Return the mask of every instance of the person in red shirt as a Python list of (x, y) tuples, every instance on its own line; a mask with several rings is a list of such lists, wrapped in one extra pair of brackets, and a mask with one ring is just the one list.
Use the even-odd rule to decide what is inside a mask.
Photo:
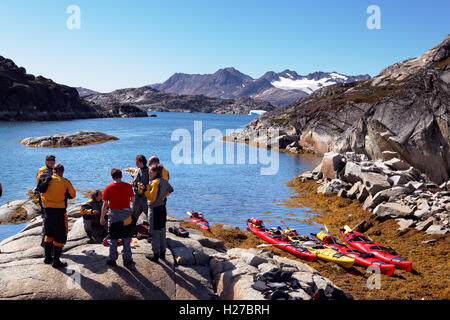
[(109, 248), (109, 257), (106, 263), (111, 266), (116, 266), (116, 261), (118, 257), (117, 247), (119, 238), (123, 240), (123, 262), (125, 267), (130, 266), (133, 262), (130, 244), (133, 231), (132, 216), (132, 212), (130, 208), (130, 202), (134, 204), (134, 193), (131, 184), (122, 181), (122, 173), (120, 169), (114, 168), (111, 171), (111, 176), (114, 182), (107, 186), (104, 191), (102, 198), (104, 202), (102, 208), (100, 223), (102, 225), (106, 225), (105, 216), (108, 212), (108, 235), (111, 242)]

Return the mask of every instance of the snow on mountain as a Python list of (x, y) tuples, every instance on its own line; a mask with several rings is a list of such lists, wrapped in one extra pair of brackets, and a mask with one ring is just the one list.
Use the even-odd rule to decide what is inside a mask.
[(289, 78), (284, 77), (280, 76), (279, 80), (275, 80), (270, 83), (277, 88), (287, 90), (301, 90), (309, 94), (322, 87), (332, 85), (341, 82), (346, 82), (348, 79), (348, 77), (334, 72), (330, 73), (328, 77), (324, 77), (317, 80), (308, 76), (305, 76), (297, 78), (293, 77), (291, 73), (285, 73)]

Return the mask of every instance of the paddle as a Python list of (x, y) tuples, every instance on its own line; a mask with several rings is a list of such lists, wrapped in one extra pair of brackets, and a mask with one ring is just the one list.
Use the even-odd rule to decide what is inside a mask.
[[(324, 227), (328, 234), (330, 234), (332, 237), (334, 244), (339, 245), (339, 244), (336, 239), (337, 238), (333, 236), (333, 235), (328, 229), (326, 225), (324, 225)], [(356, 253), (350, 246), (346, 246), (351, 252)], [(347, 226), (348, 225), (344, 226), (344, 230), (346, 226), (348, 229), (349, 227)]]
[[(373, 239), (368, 236), (366, 236), (370, 241), (374, 242), (375, 246), (381, 251), (386, 251), (382, 249), (377, 243), (377, 242), (373, 240)], [(352, 232), (354, 228), (356, 228), (356, 226), (353, 228), (352, 229), (347, 225), (345, 225), (344, 228), (347, 234), (347, 232)]]
[(263, 247), (274, 246), (285, 246), (292, 245), (290, 246), (297, 244), (296, 242), (291, 242), (293, 243), (277, 244), (263, 244), (257, 245), (257, 248)]

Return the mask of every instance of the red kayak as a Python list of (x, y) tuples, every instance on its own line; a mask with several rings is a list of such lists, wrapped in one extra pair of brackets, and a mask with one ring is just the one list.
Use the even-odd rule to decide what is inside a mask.
[(379, 268), (381, 273), (390, 276), (394, 273), (395, 267), (393, 264), (382, 261), (380, 259), (376, 258), (374, 254), (368, 253), (353, 249), (344, 244), (339, 243), (336, 238), (323, 232), (321, 232), (315, 236), (324, 243), (324, 245), (335, 250), (340, 252), (354, 259), (355, 259), (355, 264), (365, 267), (369, 267), (370, 266)]
[(341, 233), (345, 241), (352, 247), (356, 249), (364, 252), (373, 254), (378, 259), (391, 264), (400, 269), (410, 272), (412, 268), (412, 262), (407, 260), (402, 257), (391, 248), (383, 246), (376, 242), (367, 238), (361, 233), (352, 230), (347, 226), (345, 226), (345, 229), (341, 229)]
[(279, 248), (307, 261), (315, 261), (318, 256), (310, 252), (304, 247), (289, 240), (287, 236), (278, 230), (270, 229), (266, 229), (263, 223), (260, 219), (252, 218), (247, 221), (248, 230), (255, 234), (255, 235)]
[(198, 212), (189, 212), (188, 210), (187, 214), (191, 217), (190, 219), (190, 223), (192, 223), (198, 225), (201, 229), (206, 231), (210, 231), (210, 228), (207, 220), (203, 217), (202, 213)]

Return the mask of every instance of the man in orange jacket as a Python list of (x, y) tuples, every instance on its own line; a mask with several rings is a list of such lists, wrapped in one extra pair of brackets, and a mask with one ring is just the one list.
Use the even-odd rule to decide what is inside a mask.
[(56, 268), (66, 267), (67, 264), (60, 261), (62, 250), (67, 240), (68, 226), (68, 220), (66, 210), (67, 204), (67, 200), (76, 197), (76, 192), (69, 180), (63, 177), (64, 171), (64, 166), (60, 164), (56, 164), (53, 170), (54, 173), (48, 185), (47, 191), (41, 194), (42, 205), (45, 213), (44, 227), (45, 233), (44, 245), (45, 255), (44, 263), (49, 264)]

